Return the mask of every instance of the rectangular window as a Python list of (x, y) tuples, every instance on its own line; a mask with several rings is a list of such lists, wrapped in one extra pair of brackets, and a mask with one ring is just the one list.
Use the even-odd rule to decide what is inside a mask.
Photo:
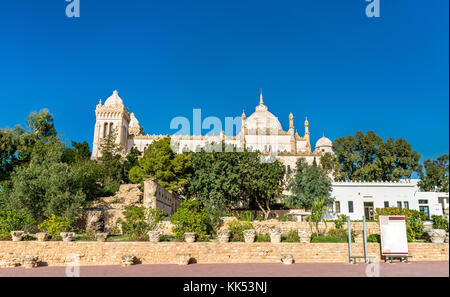
[(409, 209), (409, 202), (408, 201), (404, 201), (403, 204), (405, 209)]
[(353, 213), (353, 201), (348, 201), (348, 211), (349, 213)]
[(427, 220), (431, 220), (430, 219), (429, 207), (427, 206), (419, 206), (419, 210), (425, 214), (427, 219)]
[(340, 203), (341, 202), (337, 201), (335, 203), (335, 211), (336, 213), (340, 213)]
[(401, 201), (397, 201), (397, 207), (402, 208), (402, 202)]
[(389, 201), (384, 201), (384, 207), (387, 208), (389, 207)]
[(428, 204), (428, 200), (419, 200), (419, 204)]

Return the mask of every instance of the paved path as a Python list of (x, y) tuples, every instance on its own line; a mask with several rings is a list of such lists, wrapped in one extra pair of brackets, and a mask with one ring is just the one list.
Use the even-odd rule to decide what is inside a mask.
[[(312, 276), (316, 277), (325, 276), (343, 276), (347, 277), (358, 276), (366, 276), (367, 264), (315, 263), (301, 263), (292, 265), (274, 264), (193, 264), (186, 266), (181, 266), (169, 264), (139, 265), (128, 267), (116, 266), (85, 266), (79, 267), (81, 277), (97, 277), (101, 276), (116, 277), (225, 277), (293, 277)], [(431, 261), (427, 262), (396, 263), (392, 264), (384, 263), (379, 263), (379, 275), (389, 277), (401, 276), (418, 277), (427, 277), (436, 276), (449, 277), (449, 261)], [(57, 267), (41, 267), (30, 269), (26, 269), (21, 267), (13, 268), (0, 268), (0, 277), (62, 277), (66, 276), (66, 267)], [(369, 273), (374, 276), (374, 271)]]

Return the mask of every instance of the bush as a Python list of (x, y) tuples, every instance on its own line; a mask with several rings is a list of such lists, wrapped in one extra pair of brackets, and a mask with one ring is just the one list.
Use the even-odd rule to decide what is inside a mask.
[(240, 220), (244, 221), (251, 222), (253, 218), (253, 215), (251, 211), (246, 211), (242, 213), (238, 218)]
[(294, 229), (291, 229), (287, 234), (282, 236), (282, 242), (299, 242), (299, 240), (298, 231)]
[(447, 231), (448, 231), (448, 224), (449, 224), (448, 220), (443, 217), (444, 216), (439, 216), (433, 215), (432, 218), (433, 224), (433, 228), (436, 229), (443, 229)]
[(119, 219), (118, 222), (121, 226), (123, 234), (128, 236), (132, 239), (137, 240), (145, 240), (147, 237), (147, 232), (156, 228), (158, 224), (165, 216), (164, 212), (158, 208), (147, 208), (143, 206), (138, 207), (136, 206), (128, 206), (123, 213), (126, 220)]
[(374, 243), (381, 243), (381, 238), (379, 234), (372, 234), (367, 237), (367, 242)]
[(343, 239), (347, 239), (348, 237), (348, 232), (342, 228), (338, 229), (339, 228), (333, 228), (329, 230), (327, 234), (329, 236)]
[(423, 238), (424, 233), (423, 228), (423, 223), (426, 219), (426, 215), (422, 212), (419, 211), (396, 207), (390, 207), (388, 208), (381, 208), (383, 209), (377, 208), (376, 211), (376, 220), (378, 221), (380, 215), (401, 215), (405, 216), (406, 224), (407, 237), (409, 242), (419, 239)]
[(32, 229), (36, 222), (31, 215), (25, 212), (18, 210), (2, 210), (0, 213), (0, 235), (4, 236), (8, 236), (11, 231), (23, 231), (28, 232)]
[(228, 223), (228, 228), (230, 231), (230, 241), (234, 242), (243, 241), (244, 241), (243, 231), (249, 229), (254, 229), (254, 228), (251, 222), (234, 220)]
[(60, 233), (63, 232), (69, 232), (73, 230), (73, 229), (70, 224), (70, 220), (68, 218), (64, 217), (57, 217), (56, 215), (52, 214), (51, 216), (46, 219), (40, 224), (38, 225), (38, 229), (43, 232), (46, 232), (49, 237), (53, 239), (60, 239)]
[(202, 208), (200, 202), (195, 200), (184, 200), (181, 204), (179, 209), (171, 216), (170, 221), (174, 226), (172, 229), (172, 231), (178, 239), (182, 238), (186, 232), (195, 232), (197, 235), (199, 240), (202, 240), (206, 235), (211, 234), (213, 230), (211, 221), (208, 214), (205, 209)]
[(347, 216), (343, 214), (339, 215), (338, 215), (337, 219), (334, 222), (336, 230), (337, 229), (343, 229), (344, 225), (347, 221)]

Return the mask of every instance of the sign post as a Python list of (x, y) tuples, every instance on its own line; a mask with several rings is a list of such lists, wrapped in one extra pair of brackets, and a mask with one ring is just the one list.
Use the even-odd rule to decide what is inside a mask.
[(408, 262), (408, 246), (406, 228), (406, 223), (405, 216), (380, 216), (379, 219), (380, 226), (381, 246), (382, 254), (385, 258), (385, 261), (390, 258), (390, 262), (392, 263), (392, 258), (401, 258), (401, 260), (406, 259), (406, 262)]

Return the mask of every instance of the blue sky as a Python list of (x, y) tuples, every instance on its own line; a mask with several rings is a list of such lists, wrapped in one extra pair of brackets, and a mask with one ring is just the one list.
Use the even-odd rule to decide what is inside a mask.
[(296, 127), (302, 135), (304, 117), (308, 117), (313, 144), (324, 133), (331, 140), (360, 131), (374, 130), (381, 137), (403, 137), (425, 158), (435, 158), (449, 151), (449, 77), (448, 0), (381, 0), (381, 18), (366, 18), (364, 0), (322, 0), (264, 1), (236, 0), (146, 1), (80, 0), (81, 18), (66, 18), (65, 8), (68, 3), (63, 0), (23, 0), (18, 1), (1, 1), (0, 13), (0, 128), (24, 123), (25, 117), (32, 111), (47, 108), (54, 114), (57, 129), (68, 140), (92, 142), (95, 119), (94, 111), (100, 97), (104, 101), (116, 88), (128, 108), (134, 112), (148, 134), (164, 134), (176, 132), (169, 128), (171, 119), (177, 116), (192, 117), (192, 108), (202, 108), (202, 117), (215, 116), (222, 118), (241, 115), (243, 108), (249, 116), (259, 102), (259, 89), (263, 89), (265, 103), (287, 131), (289, 112), (294, 114)]

